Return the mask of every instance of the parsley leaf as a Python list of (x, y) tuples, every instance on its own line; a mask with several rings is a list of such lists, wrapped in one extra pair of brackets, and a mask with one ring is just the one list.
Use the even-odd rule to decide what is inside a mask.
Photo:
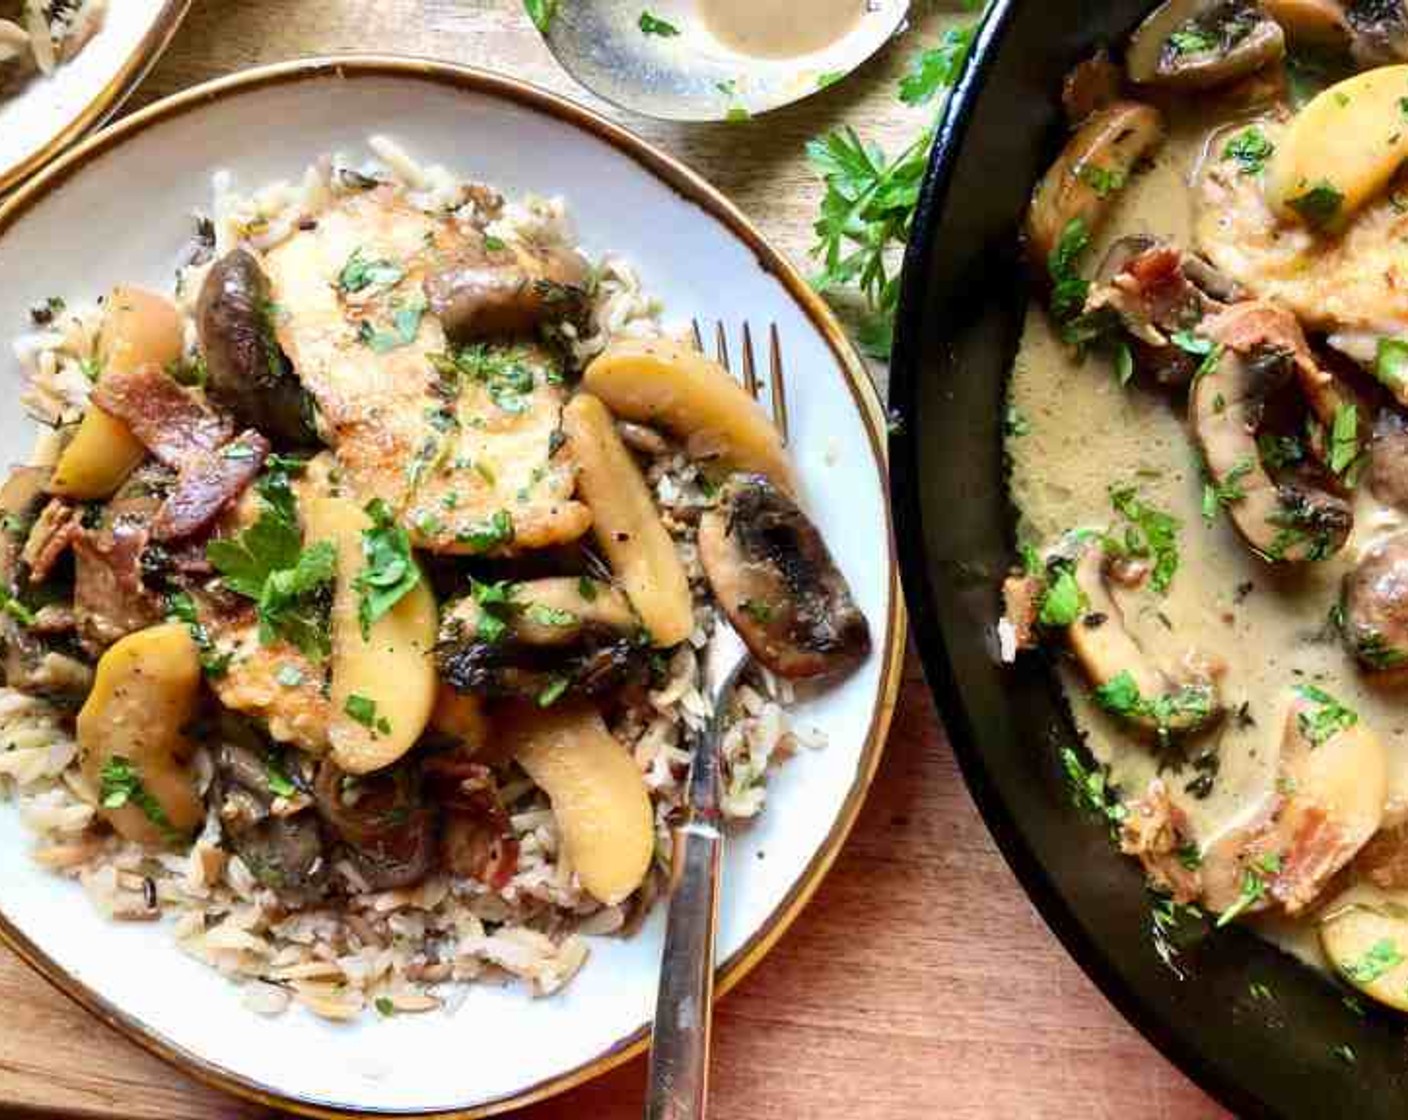
[(1220, 508), (1245, 499), (1246, 495), (1241, 483), (1242, 479), (1253, 471), (1254, 464), (1249, 456), (1235, 463), (1221, 482), (1209, 480), (1204, 483), (1201, 511), (1206, 522), (1213, 523)]
[(557, 10), (558, 0), (524, 0), (524, 6), (531, 20), (540, 33), (546, 33), (549, 29)]
[(1052, 283), (1051, 314), (1061, 323), (1075, 318), (1083, 310), (1090, 283), (1079, 274), (1079, 265), (1091, 242), (1090, 234), (1085, 222), (1079, 218), (1073, 218), (1067, 223), (1048, 257), (1048, 272)]
[(483, 583), (471, 578), (471, 594), (479, 609), (475, 638), (492, 644), (503, 639), (509, 631), (511, 614), (515, 606), (513, 601), (518, 586), (510, 581), (500, 581), (492, 583)]
[(303, 550), (295, 499), (282, 463), (267, 471), (257, 487), (263, 507), (256, 523), (234, 537), (208, 542), (205, 555), (229, 590), (256, 601), (261, 643), (271, 644), (281, 636), (312, 658), (320, 659), (330, 652), (326, 615), (328, 591), (335, 577), (336, 553), (330, 542), (320, 542)]
[(1333, 184), (1326, 180), (1312, 186), (1298, 196), (1288, 199), (1286, 204), (1300, 215), (1307, 225), (1318, 229), (1326, 226), (1333, 222), (1340, 212), (1343, 201), (1343, 195)]
[(551, 706), (564, 694), (571, 683), (571, 678), (563, 675), (553, 676), (550, 682), (537, 696), (537, 703), (539, 707), (546, 708)]
[(108, 809), (119, 809), (130, 804), (141, 810), (148, 820), (158, 827), (167, 840), (180, 839), (180, 832), (175, 829), (161, 804), (146, 788), (137, 768), (126, 758), (114, 755), (108, 758), (101, 769), (99, 797), (102, 807)]
[(1337, 407), (1333, 419), (1329, 453), (1329, 465), (1332, 472), (1339, 475), (1345, 475), (1354, 464), (1359, 456), (1358, 425), (1358, 410), (1355, 404), (1342, 404)]
[(467, 546), (475, 553), (483, 553), (513, 540), (515, 530), (511, 515), (507, 510), (500, 509), (486, 519), (480, 521), (457, 533), (456, 541)]
[(358, 247), (353, 252), (339, 274), (337, 285), (345, 293), (358, 293), (373, 287), (391, 287), (405, 277), (405, 270), (393, 261), (386, 259), (367, 259), (362, 248)]
[(1380, 338), (1377, 345), (1376, 358), (1373, 371), (1375, 378), (1395, 393), (1402, 392), (1408, 384), (1408, 340), (1393, 338)]
[(1223, 160), (1234, 160), (1240, 165), (1240, 174), (1249, 175), (1260, 174), (1269, 158), (1274, 154), (1275, 147), (1258, 127), (1253, 126), (1247, 128), (1228, 141), (1223, 150), (1222, 156)]
[(1238, 899), (1218, 916), (1215, 926), (1222, 929), (1265, 897), (1269, 878), (1280, 872), (1283, 861), (1278, 853), (1268, 853), (1244, 868), (1240, 895)]
[(168, 594), (166, 601), (166, 617), (185, 623), (198, 648), (201, 667), (208, 676), (215, 678), (225, 675), (232, 659), (232, 653), (219, 653), (205, 626), (200, 621), (194, 599), (185, 591)]
[(567, 627), (576, 625), (579, 621), (578, 616), (571, 611), (552, 607), (541, 603), (531, 603), (524, 612), (526, 618), (539, 625), (551, 627)]
[(901, 79), (899, 87), (899, 100), (908, 105), (921, 105), (929, 103), (955, 83), (970, 50), (976, 31), (975, 23), (946, 29), (940, 39), (938, 46), (922, 52), (912, 60), (908, 73)]
[(362, 532), (363, 568), (353, 582), (358, 595), (358, 617), (364, 641), (369, 639), (371, 626), (390, 611), (402, 598), (421, 583), (421, 572), (413, 556), (409, 536), (396, 522), (387, 504), (379, 498), (371, 501), (364, 509), (374, 524)]
[(1106, 711), (1126, 718), (1151, 720), (1161, 735), (1166, 735), (1178, 720), (1186, 716), (1200, 719), (1207, 716), (1211, 709), (1211, 696), (1207, 686), (1195, 684), (1183, 685), (1171, 692), (1148, 698), (1143, 696), (1132, 674), (1127, 670), (1123, 670), (1114, 677), (1094, 690), (1094, 699)]
[(648, 11), (642, 11), (638, 23), (640, 31), (647, 35), (654, 35), (662, 37), (677, 37), (680, 33), (678, 28), (666, 21), (655, 16)]
[(1299, 712), (1297, 723), (1300, 733), (1311, 743), (1312, 747), (1322, 745), (1341, 731), (1354, 726), (1359, 721), (1357, 713), (1320, 688), (1310, 685), (1297, 685), (1294, 690), (1301, 697), (1317, 705), (1315, 712)]
[(1072, 625), (1081, 615), (1088, 605), (1087, 597), (1076, 580), (1069, 564), (1060, 564), (1054, 567), (1051, 579), (1042, 598), (1038, 618), (1042, 625), (1056, 627)]
[(1351, 982), (1361, 985), (1368, 985), (1404, 963), (1405, 958), (1391, 939), (1381, 939), (1372, 945), (1359, 960), (1340, 964), (1340, 970)]
[(1126, 530), (1123, 540), (1116, 542), (1119, 550), (1127, 555), (1151, 556), (1154, 562), (1150, 583), (1151, 589), (1161, 594), (1166, 593), (1179, 566), (1178, 536), (1180, 522), (1171, 515), (1156, 508), (1139, 497), (1135, 486), (1111, 487), (1110, 500), (1115, 509), (1132, 524)]
[(297, 795), (298, 789), (290, 777), (284, 763), (282, 753), (275, 749), (271, 749), (264, 758), (266, 784), (270, 793), (277, 797), (291, 798)]
[(362, 320), (358, 334), (358, 339), (378, 354), (385, 353), (413, 344), (417, 337), (422, 319), (429, 306), (424, 297), (417, 297), (393, 309), (391, 330), (376, 328), (368, 321)]
[(378, 714), (376, 701), (360, 694), (352, 693), (347, 696), (344, 706), (344, 712), (352, 719), (372, 732), (374, 738), (379, 734), (388, 734), (392, 731), (389, 722), (385, 717)]

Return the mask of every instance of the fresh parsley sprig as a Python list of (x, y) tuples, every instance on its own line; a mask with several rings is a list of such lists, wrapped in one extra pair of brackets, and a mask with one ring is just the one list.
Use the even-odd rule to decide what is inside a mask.
[(421, 572), (414, 558), (408, 533), (397, 524), (391, 510), (382, 499), (374, 499), (364, 507), (373, 524), (362, 532), (363, 567), (353, 583), (358, 596), (358, 616), (363, 640), (369, 640), (371, 626), (385, 615), (407, 594), (421, 583)]

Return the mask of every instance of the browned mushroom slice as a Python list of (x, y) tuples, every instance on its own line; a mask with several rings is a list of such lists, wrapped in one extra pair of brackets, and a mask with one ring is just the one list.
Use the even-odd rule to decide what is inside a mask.
[(770, 670), (788, 678), (813, 677), (847, 671), (864, 659), (872, 648), (869, 627), (819, 532), (794, 501), (761, 475), (734, 474), (725, 482), (718, 506), (702, 516), (698, 538), (700, 559), (717, 600), (755, 657)]
[(1350, 50), (1355, 62), (1364, 67), (1373, 67), (1408, 59), (1408, 7), (1403, 0), (1345, 0), (1343, 5), (1345, 18), (1351, 31)]
[(1168, 0), (1147, 17), (1131, 38), (1127, 56), (1127, 70), (1133, 83), (1184, 90), (1202, 90), (1231, 83), (1285, 56), (1285, 33), (1256, 0)]
[(1281, 743), (1275, 783), (1243, 821), (1213, 840), (1203, 854), (1202, 867), (1205, 905), (1220, 914), (1219, 924), (1275, 904), (1292, 916), (1313, 905), (1333, 875), (1348, 863), (1380, 828), (1387, 794), (1388, 766), (1384, 745), (1359, 719), (1357, 714), (1320, 688), (1304, 684), (1292, 690)]
[(1070, 223), (1078, 220), (1091, 232), (1102, 223), (1117, 195), (1138, 163), (1149, 156), (1164, 139), (1164, 117), (1155, 107), (1123, 100), (1092, 114), (1071, 139), (1036, 188), (1026, 219), (1027, 248), (1035, 264), (1044, 271), (1051, 253)]
[(458, 692), (497, 696), (517, 696), (549, 702), (566, 693), (593, 695), (613, 689), (645, 670), (648, 648), (639, 622), (624, 594), (609, 585), (583, 576), (476, 586), (474, 593), (459, 600), (444, 616), (435, 653), (441, 678)]
[(1408, 512), (1408, 421), (1394, 408), (1382, 408), (1376, 417), (1369, 449), (1370, 459), (1364, 480), (1375, 499), (1402, 512)]
[(1334, 48), (1342, 48), (1349, 44), (1352, 32), (1343, 4), (1338, 0), (1262, 0), (1263, 8), (1281, 27), (1287, 38), (1292, 43)]
[(1352, 524), (1352, 510), (1346, 501), (1304, 479), (1276, 482), (1263, 464), (1257, 438), (1268, 398), (1297, 375), (1305, 386), (1315, 373), (1313, 361), (1307, 371), (1301, 355), (1305, 342), (1291, 314), (1269, 304), (1249, 302), (1236, 305), (1203, 324), (1200, 331), (1219, 348), (1210, 354), (1206, 370), (1195, 380), (1190, 397), (1190, 422), (1204, 458), (1210, 486), (1249, 546), (1267, 561), (1292, 563), (1325, 559), (1342, 549)]
[(569, 250), (496, 242), (486, 237), (467, 237), (457, 256), (444, 268), (426, 277), (425, 290), (432, 313), (439, 318), (451, 339), (457, 342), (529, 333), (546, 320), (574, 318), (584, 307), (588, 269), (581, 255)]
[(1121, 608), (1109, 590), (1104, 549), (1097, 538), (1084, 540), (1070, 570), (1080, 594), (1081, 611), (1066, 629), (1070, 646), (1095, 690), (1095, 701), (1104, 709), (1144, 733), (1161, 739), (1201, 730), (1222, 716), (1222, 707), (1215, 681), (1210, 676), (1192, 674), (1188, 680), (1176, 680), (1156, 666), (1128, 630)]
[(1373, 671), (1396, 670), (1408, 665), (1408, 534), (1398, 534), (1369, 548), (1356, 567), (1345, 576), (1342, 604), (1344, 636), (1350, 650), (1362, 666)]
[(285, 443), (308, 444), (316, 438), (310, 420), (311, 408), (308, 397), (294, 377), (278, 345), (271, 316), (273, 305), (269, 281), (254, 254), (241, 246), (212, 265), (200, 292), (197, 314), (200, 342), (208, 370), (206, 392), (244, 424)]
[(317, 807), (324, 821), (350, 852), (356, 869), (372, 889), (380, 890), (411, 886), (425, 877), (437, 860), (436, 812), (424, 799), (419, 768), (413, 761), (403, 761), (390, 768), (362, 776), (348, 775), (326, 760), (321, 763), (313, 786)]

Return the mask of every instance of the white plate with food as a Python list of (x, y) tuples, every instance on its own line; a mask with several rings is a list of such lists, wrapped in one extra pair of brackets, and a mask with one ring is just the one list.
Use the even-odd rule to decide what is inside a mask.
[[(727, 838), (719, 951), (722, 987), (742, 977), (793, 920), (840, 849), (879, 760), (898, 684), (904, 629), (888, 525), (883, 410), (842, 330), (801, 278), (725, 200), (689, 171), (603, 118), (521, 83), (453, 66), (382, 58), (335, 58), (258, 69), (163, 101), (91, 139), (26, 186), (0, 212), (0, 320), (13, 328), (0, 364), (13, 401), (0, 420), (14, 463), (3, 497), (7, 672), (0, 712), (10, 750), (0, 755), (0, 933), (58, 986), (150, 1048), (234, 1092), (306, 1111), (494, 1112), (590, 1078), (644, 1048), (658, 970), (671, 823), (679, 819), (689, 728), (701, 719), (695, 662), (719, 601), (758, 655), (725, 739)], [(779, 331), (789, 394), (790, 443), (784, 447), (762, 408), (689, 343), (690, 320)]]
[(37, 169), (117, 109), (155, 63), (175, 33), (189, 5), (189, 0), (7, 0), (0, 4), (0, 191)]

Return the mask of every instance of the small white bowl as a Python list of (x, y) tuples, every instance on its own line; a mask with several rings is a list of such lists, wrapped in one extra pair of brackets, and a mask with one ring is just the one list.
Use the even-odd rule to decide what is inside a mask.
[[(840, 325), (795, 271), (724, 198), (686, 168), (617, 126), (565, 100), (506, 78), (454, 66), (390, 58), (338, 58), (265, 67), (203, 86), (155, 104), (88, 140), (19, 190), (0, 210), (0, 331), (23, 331), (29, 306), (49, 295), (94, 298), (117, 280), (168, 289), (196, 209), (209, 207), (211, 175), (225, 169), (244, 187), (295, 177), (320, 153), (361, 151), (369, 134), (393, 135), (412, 153), (516, 193), (563, 194), (588, 252), (617, 252), (635, 261), (646, 288), (664, 299), (669, 316), (778, 325), (784, 342), (794, 444), (806, 498), (872, 626), (876, 652), (855, 676), (799, 705), (797, 721), (827, 733), (829, 746), (800, 753), (774, 774), (766, 813), (727, 844), (720, 934), (721, 990), (742, 978), (793, 921), (836, 856), (858, 812), (881, 755), (900, 679), (905, 629), (888, 517), (884, 412)], [(77, 886), (36, 868), (29, 855), (32, 842), (12, 808), (0, 805), (0, 935), (60, 988), (141, 1043), (197, 1076), (255, 1100), (308, 1113), (484, 1114), (524, 1104), (594, 1076), (644, 1050), (658, 972), (664, 907), (630, 939), (593, 939), (591, 958), (572, 984), (553, 998), (534, 1000), (521, 989), (478, 985), (455, 1011), (335, 1026), (296, 1008), (277, 1020), (262, 1019), (242, 1007), (240, 989), (179, 951), (166, 928), (105, 922)], [(8, 352), (0, 352), (0, 440), (17, 457), (29, 443), (30, 425), (17, 406), (19, 368)]]
[(0, 99), (0, 193), (6, 190), (47, 163), (87, 131), (107, 119), (140, 83), (164, 51), (186, 14), (190, 0), (119, 0), (110, 4), (101, 29), (74, 59), (60, 65), (52, 75), (35, 77), (14, 94)]

